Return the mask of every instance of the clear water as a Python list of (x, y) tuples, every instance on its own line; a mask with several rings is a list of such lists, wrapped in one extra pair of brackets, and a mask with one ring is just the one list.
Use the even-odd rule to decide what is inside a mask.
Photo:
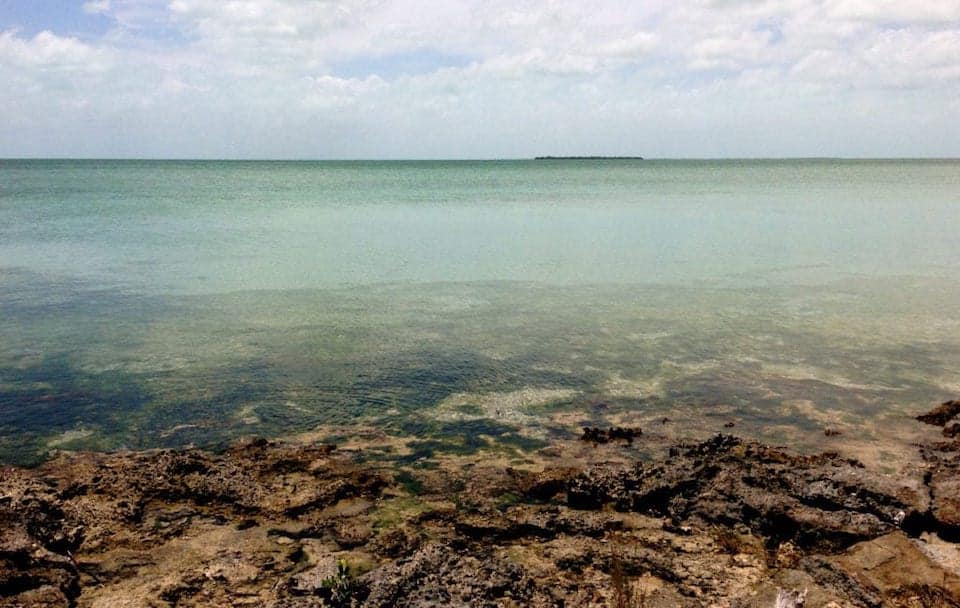
[(30, 463), (52, 447), (105, 449), (189, 444), (217, 445), (241, 434), (281, 435), (311, 430), (343, 435), (360, 424), (422, 439), (429, 449), (475, 449), (477, 435), (519, 451), (574, 433), (578, 424), (676, 419), (691, 433), (717, 430), (734, 420), (742, 432), (785, 443), (819, 445), (825, 427), (842, 429), (847, 445), (909, 437), (908, 413), (960, 392), (960, 161), (644, 161), (316, 162), (0, 161), (0, 460)]

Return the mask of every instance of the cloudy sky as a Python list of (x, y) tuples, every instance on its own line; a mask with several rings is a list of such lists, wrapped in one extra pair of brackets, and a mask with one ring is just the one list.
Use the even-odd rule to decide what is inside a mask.
[(649, 157), (865, 156), (960, 156), (960, 0), (541, 0), (0, 0), (0, 156), (340, 158), (493, 158), (556, 154), (637, 154)]

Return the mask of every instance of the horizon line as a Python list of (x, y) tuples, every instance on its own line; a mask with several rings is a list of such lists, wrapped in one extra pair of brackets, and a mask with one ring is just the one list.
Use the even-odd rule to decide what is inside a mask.
[(960, 156), (758, 156), (730, 156), (722, 157), (700, 156), (668, 157), (650, 157), (615, 155), (540, 155), (534, 156), (500, 157), (362, 157), (324, 158), (294, 157), (206, 157), (170, 156), (166, 157), (132, 156), (42, 156), (0, 157), (0, 162), (9, 161), (123, 161), (218, 162), (505, 162), (547, 160), (592, 161), (636, 161), (640, 162), (655, 161), (785, 161), (790, 160), (803, 161), (896, 161), (929, 160), (955, 161), (960, 160)]

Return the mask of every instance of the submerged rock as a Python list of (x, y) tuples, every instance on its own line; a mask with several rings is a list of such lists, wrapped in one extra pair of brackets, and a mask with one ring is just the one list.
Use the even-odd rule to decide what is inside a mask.
[(605, 444), (614, 441), (622, 440), (631, 445), (634, 440), (642, 435), (642, 430), (638, 427), (611, 427), (606, 430), (599, 428), (584, 427), (580, 440), (586, 442), (590, 442), (596, 444)]
[(960, 413), (960, 400), (951, 400), (943, 403), (927, 413), (916, 417), (916, 419), (927, 424), (938, 426), (943, 426)]

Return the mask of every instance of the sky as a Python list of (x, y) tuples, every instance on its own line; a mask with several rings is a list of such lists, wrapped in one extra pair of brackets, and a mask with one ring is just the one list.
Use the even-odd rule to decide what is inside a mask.
[(281, 158), (509, 158), (543, 155), (641, 155), (645, 157), (960, 157), (960, 0), (390, 0), (0, 0), (0, 157)]

